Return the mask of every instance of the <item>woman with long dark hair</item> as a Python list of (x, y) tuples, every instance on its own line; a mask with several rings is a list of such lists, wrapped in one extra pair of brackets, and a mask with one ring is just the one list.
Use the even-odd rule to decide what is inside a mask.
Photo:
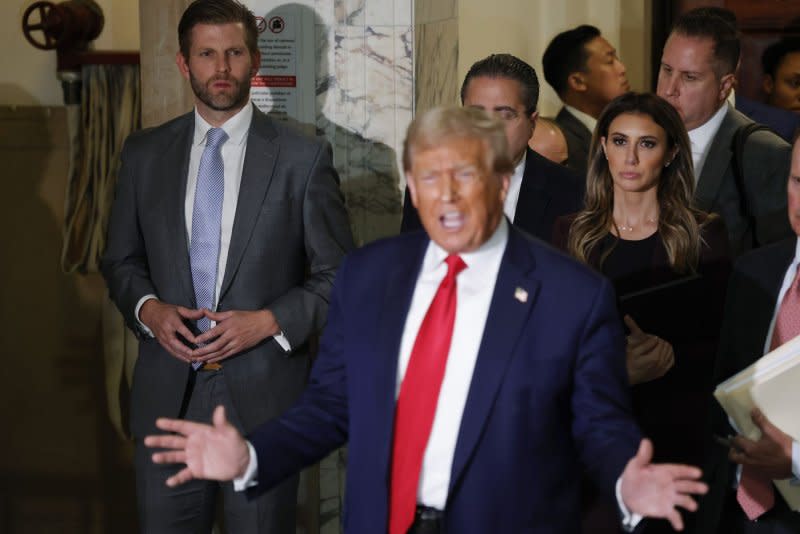
[[(621, 317), (628, 331), (627, 368), (632, 388), (633, 411), (644, 433), (653, 440), (655, 455), (660, 461), (679, 462), (702, 465), (707, 410), (713, 386), (712, 376), (730, 261), (726, 231), (722, 219), (693, 207), (695, 182), (690, 144), (684, 124), (672, 106), (653, 94), (626, 93), (610, 103), (598, 120), (591, 147), (584, 210), (558, 220), (553, 241), (572, 255), (600, 271), (612, 280), (617, 291)], [(653, 523), (646, 532), (662, 531), (661, 525)]]

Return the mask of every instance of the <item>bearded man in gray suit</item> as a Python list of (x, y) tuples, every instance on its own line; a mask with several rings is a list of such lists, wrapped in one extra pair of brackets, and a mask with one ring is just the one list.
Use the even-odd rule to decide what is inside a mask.
[(741, 46), (737, 28), (716, 8), (697, 8), (682, 15), (676, 22), (664, 47), (658, 78), (657, 94), (671, 103), (681, 115), (690, 139), (696, 180), (695, 201), (700, 210), (719, 213), (726, 223), (732, 252), (737, 255), (749, 250), (793, 235), (786, 217), (785, 179), (789, 171), (791, 147), (777, 135), (768, 131), (756, 131), (744, 139), (740, 149), (735, 141), (737, 134), (753, 122), (728, 104), (727, 99), (734, 84)]
[(309, 341), (324, 324), (332, 281), (341, 259), (353, 246), (347, 214), (327, 143), (304, 136), (264, 116), (249, 101), (250, 79), (260, 67), (255, 16), (236, 0), (195, 0), (183, 14), (178, 29), (180, 48), (175, 61), (195, 93), (195, 110), (153, 129), (131, 135), (125, 144), (102, 267), (111, 297), (140, 341), (131, 397), (131, 429), (136, 442), (137, 495), (142, 532), (210, 532), (218, 493), (223, 494), (226, 529), (230, 532), (294, 533), (297, 477), (250, 503), (230, 485), (197, 481), (177, 492), (163, 484), (170, 469), (154, 465), (138, 440), (155, 429), (155, 420), (162, 415), (209, 422), (214, 406), (224, 404), (241, 432), (248, 432), (292, 405), (303, 389), (309, 366)]

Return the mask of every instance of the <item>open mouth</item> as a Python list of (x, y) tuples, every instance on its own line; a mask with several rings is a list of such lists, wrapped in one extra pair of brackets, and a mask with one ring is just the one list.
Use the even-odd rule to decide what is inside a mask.
[(439, 217), (440, 223), (444, 228), (446, 230), (454, 231), (459, 229), (463, 227), (464, 223), (464, 217), (462, 213), (456, 212), (447, 212)]

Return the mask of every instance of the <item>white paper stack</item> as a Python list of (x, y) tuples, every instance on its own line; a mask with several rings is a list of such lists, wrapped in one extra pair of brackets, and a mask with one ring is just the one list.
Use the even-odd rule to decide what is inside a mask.
[[(743, 435), (750, 439), (757, 440), (762, 433), (751, 421), (751, 412), (754, 407), (758, 407), (772, 423), (795, 440), (800, 442), (800, 335), (764, 356), (742, 371), (718, 385), (714, 393), (715, 397)], [(793, 485), (787, 480), (775, 481), (776, 486), (792, 510), (800, 510), (800, 486)]]

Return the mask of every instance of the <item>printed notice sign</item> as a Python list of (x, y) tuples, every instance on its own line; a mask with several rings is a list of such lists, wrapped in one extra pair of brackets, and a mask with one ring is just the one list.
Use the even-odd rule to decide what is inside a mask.
[(316, 118), (315, 63), (315, 30), (313, 14), (307, 9), (302, 9), (296, 5), (283, 5), (271, 0), (250, 0), (245, 2), (253, 11), (257, 17), (259, 33), (258, 44), (261, 54), (261, 62), (258, 72), (252, 80), (251, 99), (259, 109), (277, 118), (290, 118), (307, 125), (314, 125)]

